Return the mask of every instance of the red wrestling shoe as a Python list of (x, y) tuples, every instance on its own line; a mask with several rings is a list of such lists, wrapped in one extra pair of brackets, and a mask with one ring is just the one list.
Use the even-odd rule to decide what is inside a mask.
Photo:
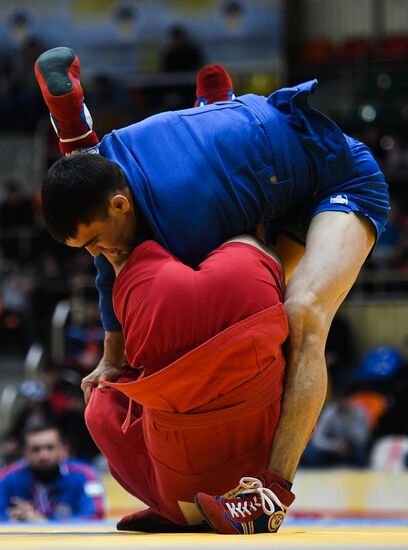
[(287, 508), (291, 505), (295, 498), (294, 494), (289, 490), (290, 484), (273, 472), (265, 471), (259, 478), (245, 477), (240, 480), (240, 486), (221, 497), (211, 496), (200, 492), (195, 498), (196, 504), (207, 521), (216, 532), (223, 534), (246, 534), (273, 533), (278, 530), (285, 518)]
[(124, 517), (117, 523), (117, 529), (121, 531), (137, 531), (149, 533), (191, 533), (210, 532), (211, 528), (206, 523), (202, 523), (197, 525), (183, 525), (177, 524), (154, 512), (150, 508), (142, 511), (131, 514)]
[(80, 62), (72, 49), (64, 47), (59, 47), (48, 50), (39, 56), (34, 67), (35, 75), (45, 102), (50, 111), (51, 121), (60, 141), (60, 149), (63, 154), (70, 154), (75, 150), (94, 147), (99, 141), (92, 128), (93, 124), (92, 118), (84, 102), (83, 91), (79, 80), (80, 70)]
[(224, 101), (233, 100), (235, 97), (232, 80), (228, 72), (223, 66), (215, 64), (205, 66), (198, 71), (196, 79), (196, 93), (197, 99), (194, 106), (202, 106), (220, 101)]

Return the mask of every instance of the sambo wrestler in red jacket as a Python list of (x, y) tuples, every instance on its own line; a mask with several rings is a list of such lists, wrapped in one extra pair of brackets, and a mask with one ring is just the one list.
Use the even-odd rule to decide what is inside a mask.
[[(276, 531), (294, 497), (280, 479), (278, 485), (265, 471), (274, 434), (279, 417), (285, 362), (281, 347), (288, 335), (288, 324), (282, 303), (284, 289), (282, 269), (278, 261), (252, 237), (242, 237), (226, 243), (214, 251), (195, 269), (188, 267), (154, 241), (146, 241), (136, 248), (117, 277), (113, 292), (115, 312), (123, 327), (127, 359), (131, 368), (124, 369), (122, 377), (116, 382), (94, 390), (86, 410), (86, 420), (93, 438), (107, 459), (113, 475), (123, 487), (148, 505), (149, 509), (126, 518), (119, 523), (119, 528), (145, 530), (184, 530), (203, 521), (194, 503), (196, 493), (223, 494), (237, 484), (243, 475), (263, 476), (264, 485), (274, 485), (274, 491), (262, 489), (269, 501), (257, 494), (255, 480), (249, 477), (243, 487), (252, 492), (254, 512), (263, 507), (270, 531)], [(243, 514), (231, 503), (233, 523)]]

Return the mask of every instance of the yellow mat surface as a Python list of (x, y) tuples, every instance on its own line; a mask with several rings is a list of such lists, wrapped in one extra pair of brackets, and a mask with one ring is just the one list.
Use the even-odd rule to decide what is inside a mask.
[(103, 550), (108, 549), (181, 549), (187, 548), (191, 550), (252, 548), (257, 549), (317, 549), (321, 548), (336, 549), (379, 549), (408, 548), (408, 526), (389, 525), (382, 526), (366, 525), (332, 526), (294, 525), (283, 527), (278, 534), (245, 536), (225, 536), (213, 534), (160, 534), (118, 533), (110, 521), (98, 524), (79, 524), (38, 526), (34, 525), (1, 525), (0, 530), (0, 548), (6, 550), (45, 550), (52, 549), (62, 550), (73, 549), (78, 550), (96, 548)]

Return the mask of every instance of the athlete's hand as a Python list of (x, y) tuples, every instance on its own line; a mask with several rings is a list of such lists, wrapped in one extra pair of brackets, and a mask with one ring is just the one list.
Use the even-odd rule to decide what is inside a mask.
[(121, 372), (121, 368), (111, 363), (103, 357), (100, 362), (96, 368), (88, 375), (84, 377), (81, 383), (81, 388), (84, 394), (84, 399), (86, 404), (88, 404), (92, 392), (94, 388), (99, 387), (99, 388), (103, 387), (103, 381), (114, 381), (120, 376)]
[(81, 381), (81, 388), (84, 394), (85, 403), (88, 404), (92, 391), (96, 387), (103, 387), (103, 381), (114, 381), (121, 375), (121, 368), (125, 358), (124, 347), (124, 339), (122, 331), (105, 331), (104, 346), (104, 353), (103, 357), (96, 368)]

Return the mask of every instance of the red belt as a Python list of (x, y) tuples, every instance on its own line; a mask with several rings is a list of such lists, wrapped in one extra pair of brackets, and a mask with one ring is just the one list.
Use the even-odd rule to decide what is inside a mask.
[(257, 411), (280, 399), (282, 388), (284, 364), (283, 357), (274, 360), (271, 364), (255, 377), (214, 400), (192, 413), (178, 413), (154, 409), (145, 409), (144, 413), (149, 420), (166, 429), (181, 429), (205, 427), (210, 427), (222, 423), (242, 419), (243, 416)]

